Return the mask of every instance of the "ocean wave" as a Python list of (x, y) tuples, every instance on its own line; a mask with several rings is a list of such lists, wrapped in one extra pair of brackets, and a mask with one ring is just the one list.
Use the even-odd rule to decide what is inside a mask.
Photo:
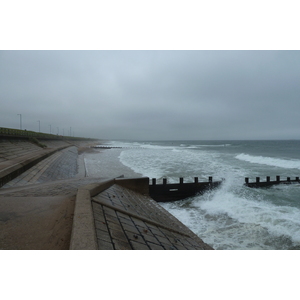
[(203, 147), (227, 147), (232, 145), (230, 144), (208, 144), (206, 145), (198, 145), (196, 146)]
[(237, 155), (235, 158), (240, 160), (249, 162), (255, 164), (259, 164), (283, 168), (292, 169), (300, 169), (300, 160), (290, 160), (277, 158), (260, 156), (254, 156), (242, 153), (242, 154)]
[(175, 147), (173, 146), (166, 146), (162, 145), (148, 144), (144, 144), (143, 147), (144, 149), (157, 150), (171, 150)]
[[(228, 234), (232, 234), (232, 225), (236, 224), (236, 231), (242, 231), (245, 239), (249, 242), (252, 241), (255, 245), (255, 240), (260, 239), (260, 244), (265, 244), (263, 247), (267, 246), (265, 242), (276, 237), (289, 237), (294, 243), (299, 244), (300, 240), (300, 235), (299, 231), (300, 225), (299, 219), (300, 213), (300, 209), (295, 207), (287, 206), (277, 206), (268, 201), (263, 201), (264, 196), (260, 194), (254, 195), (246, 192), (238, 194), (232, 190), (232, 185), (226, 183), (218, 190), (210, 195), (207, 195), (207, 199), (199, 200), (194, 202), (194, 206), (200, 208), (209, 214), (217, 216), (219, 221), (225, 220), (224, 229)], [(248, 230), (241, 230), (244, 228)], [(237, 234), (242, 234), (237, 232)]]

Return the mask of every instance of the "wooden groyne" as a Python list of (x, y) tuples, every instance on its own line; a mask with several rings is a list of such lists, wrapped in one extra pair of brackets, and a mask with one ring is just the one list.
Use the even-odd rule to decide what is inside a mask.
[(103, 149), (134, 149), (138, 148), (139, 149), (143, 149), (140, 147), (131, 147), (115, 146), (108, 146), (96, 145), (98, 146), (93, 146), (90, 148)]
[(199, 182), (198, 177), (194, 177), (194, 182), (190, 183), (184, 183), (184, 179), (182, 178), (179, 179), (179, 183), (167, 183), (167, 179), (165, 177), (162, 184), (157, 184), (156, 178), (152, 178), (152, 184), (149, 184), (149, 194), (151, 198), (158, 202), (167, 202), (181, 200), (190, 197), (194, 196), (197, 194), (202, 194), (208, 190), (216, 188), (220, 186), (223, 181), (213, 181), (213, 177), (209, 177), (209, 180), (206, 182)]
[(113, 149), (115, 148), (120, 149), (124, 147), (116, 147), (112, 146), (114, 147), (110, 146), (93, 146), (90, 148), (103, 149)]
[(249, 178), (245, 178), (245, 185), (252, 188), (269, 187), (274, 185), (283, 184), (287, 184), (300, 183), (299, 178), (300, 177), (295, 177), (295, 179), (291, 179), (291, 177), (287, 177), (287, 179), (285, 180), (281, 180), (280, 176), (276, 176), (276, 180), (271, 180), (270, 176), (266, 176), (266, 181), (262, 181), (261, 182), (260, 177), (256, 177), (256, 178), (255, 182), (249, 182)]

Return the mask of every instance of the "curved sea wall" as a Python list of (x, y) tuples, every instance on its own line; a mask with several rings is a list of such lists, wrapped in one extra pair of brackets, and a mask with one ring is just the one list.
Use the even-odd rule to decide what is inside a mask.
[[(0, 249), (20, 250), (31, 249), (76, 249), (81, 250), (88, 249), (101, 250), (106, 249), (116, 250), (120, 249), (157, 250), (175, 250), (188, 249), (211, 250), (212, 248), (204, 242), (183, 224), (149, 197), (149, 178), (110, 178), (108, 186), (104, 178), (85, 177), (80, 174), (69, 173), (69, 167), (78, 163), (78, 150), (89, 147), (100, 141), (83, 139), (41, 138), (17, 135), (9, 136), (0, 136), (0, 181), (2, 188), (0, 188)], [(60, 168), (69, 175), (63, 179), (56, 175)]]
[(55, 135), (39, 136), (42, 138), (37, 138), (38, 132), (37, 135), (30, 134), (26, 136), (25, 134), (30, 132), (15, 130), (5, 130), (1, 127), (0, 130), (0, 187), (21, 174), (42, 160), (58, 151), (71, 146), (82, 147), (95, 143), (95, 140), (78, 138), (56, 137)]

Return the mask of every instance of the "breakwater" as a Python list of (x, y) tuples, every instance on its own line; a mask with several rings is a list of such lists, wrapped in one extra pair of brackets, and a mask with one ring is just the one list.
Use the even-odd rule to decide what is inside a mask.
[(144, 148), (138, 147), (132, 147), (116, 146), (111, 146), (95, 145), (97, 146), (93, 146), (90, 148), (101, 149), (142, 149)]
[(213, 177), (209, 177), (208, 182), (199, 182), (198, 177), (194, 177), (194, 182), (190, 183), (184, 183), (184, 178), (179, 178), (179, 183), (167, 183), (167, 178), (163, 178), (163, 184), (157, 184), (156, 178), (152, 178), (152, 184), (149, 185), (149, 193), (152, 199), (158, 202), (167, 202), (181, 200), (190, 197), (194, 196), (197, 194), (202, 194), (207, 191), (219, 187), (223, 181), (213, 181)]
[(272, 181), (270, 176), (266, 176), (266, 181), (261, 181), (261, 179), (260, 177), (256, 177), (255, 181), (250, 183), (249, 178), (245, 178), (245, 185), (248, 187), (254, 188), (269, 187), (275, 185), (283, 184), (287, 184), (300, 183), (299, 178), (300, 177), (295, 177), (295, 179), (291, 179), (291, 177), (288, 177), (284, 180), (282, 180), (280, 176), (276, 176), (276, 179)]

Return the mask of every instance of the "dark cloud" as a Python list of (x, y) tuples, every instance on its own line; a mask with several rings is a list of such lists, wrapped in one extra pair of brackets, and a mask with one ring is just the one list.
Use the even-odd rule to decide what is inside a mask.
[(19, 128), (19, 113), (23, 118), (23, 128), (30, 130), (37, 130), (40, 119), (42, 131), (49, 132), (51, 126), (54, 132), (67, 132), (71, 126), (75, 135), (111, 139), (244, 139), (275, 138), (282, 139), (299, 138), (300, 115), (300, 51), (295, 51), (0, 51), (0, 126)]

